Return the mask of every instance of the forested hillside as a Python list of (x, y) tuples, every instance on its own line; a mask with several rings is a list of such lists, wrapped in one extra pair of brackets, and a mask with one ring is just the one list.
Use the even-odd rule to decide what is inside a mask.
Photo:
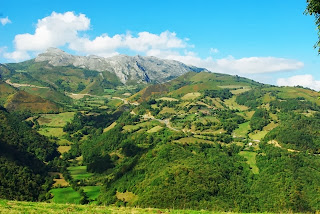
[(25, 116), (18, 113), (8, 113), (6, 109), (0, 106), (0, 188), (0, 197), (2, 198), (18, 200), (29, 200), (34, 201), (43, 200), (49, 198), (47, 191), (51, 188), (52, 181), (50, 177), (48, 177), (48, 171), (47, 167), (44, 163), (44, 161), (49, 161), (58, 156), (57, 148), (55, 144), (39, 134), (24, 122), (22, 120)]
[[(9, 178), (19, 179), (13, 175), (3, 178), (8, 190), (3, 190), (3, 197), (11, 199), (37, 200), (46, 198), (52, 202), (63, 203), (95, 203), (107, 205), (186, 209), (244, 212), (313, 212), (320, 209), (320, 182), (320, 146), (319, 142), (320, 102), (318, 93), (307, 88), (295, 87), (277, 87), (258, 83), (243, 77), (203, 72), (190, 72), (166, 83), (149, 86), (135, 94), (130, 94), (133, 89), (121, 88), (122, 92), (109, 90), (110, 96), (84, 96), (74, 99), (72, 108), (68, 107), (69, 111), (57, 114), (9, 113), (2, 109), (4, 124), (2, 134), (3, 147), (9, 152), (3, 154), (2, 159), (11, 172), (21, 171), (18, 178), (23, 178), (32, 175), (32, 179), (25, 179), (31, 183), (21, 188), (26, 192), (14, 194), (15, 187), (11, 186)], [(46, 180), (47, 169), (43, 162), (47, 161), (54, 179), (50, 193), (46, 193), (52, 181)], [(21, 159), (13, 158), (18, 151)], [(58, 149), (63, 154), (56, 159)], [(36, 131), (50, 138), (50, 140), (40, 135)], [(23, 171), (21, 163), (27, 164)], [(8, 135), (16, 130), (16, 135)], [(26, 151), (28, 156), (20, 155)], [(15, 88), (9, 87), (15, 94)], [(23, 124), (17, 120), (26, 120)], [(22, 179), (18, 186), (24, 184)]]
[[(111, 107), (107, 116), (95, 110), (75, 115), (73, 121), (65, 126), (64, 130), (72, 136), (79, 136), (68, 154), (74, 157), (81, 155), (83, 165), (94, 175), (82, 181), (84, 186), (89, 184), (101, 186), (101, 192), (98, 199), (99, 203), (145, 207), (203, 209), (242, 212), (302, 212), (319, 210), (320, 186), (318, 125), (319, 119), (319, 106), (318, 93), (309, 89), (301, 88), (277, 87), (258, 83), (242, 77), (202, 72), (186, 74), (165, 84), (151, 86), (132, 96), (120, 107), (123, 113), (117, 118)], [(100, 123), (102, 117), (106, 118), (107, 123)]]

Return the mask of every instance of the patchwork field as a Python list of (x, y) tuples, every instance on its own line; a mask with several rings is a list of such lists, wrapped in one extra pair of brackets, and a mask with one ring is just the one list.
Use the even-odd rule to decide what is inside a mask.
[(241, 105), (237, 104), (235, 100), (236, 100), (236, 98), (234, 95), (233, 97), (224, 101), (224, 102), (228, 107), (232, 109), (236, 109), (240, 111), (244, 111), (248, 110), (248, 107), (246, 106)]
[(75, 180), (80, 180), (88, 178), (92, 176), (93, 174), (94, 173), (89, 173), (86, 171), (87, 167), (88, 166), (72, 166), (67, 168), (70, 173), (72, 178)]

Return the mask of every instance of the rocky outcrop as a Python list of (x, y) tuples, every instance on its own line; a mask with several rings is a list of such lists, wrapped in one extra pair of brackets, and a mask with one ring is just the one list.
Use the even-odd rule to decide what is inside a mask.
[(198, 71), (205, 70), (195, 67), (186, 65), (177, 61), (159, 59), (155, 57), (132, 56), (120, 55), (107, 58), (96, 56), (74, 56), (56, 48), (49, 48), (45, 53), (39, 54), (35, 60), (37, 62), (42, 62), (46, 61), (53, 66), (67, 66), (71, 65), (77, 67), (98, 71), (102, 73), (105, 71), (115, 73), (122, 83), (126, 83), (131, 80), (137, 82), (164, 82), (191, 71)]

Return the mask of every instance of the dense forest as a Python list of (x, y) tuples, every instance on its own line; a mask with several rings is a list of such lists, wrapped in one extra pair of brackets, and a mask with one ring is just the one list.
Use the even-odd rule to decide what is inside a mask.
[(52, 184), (52, 180), (48, 175), (48, 171), (47, 167), (44, 163), (44, 161), (49, 161), (58, 156), (57, 147), (53, 142), (51, 142), (45, 137), (39, 134), (24, 122), (23, 119), (28, 115), (16, 113), (10, 113), (2, 107), (0, 107), (0, 197), (3, 198), (18, 200), (32, 200), (30, 201), (44, 200), (50, 198), (46, 191), (50, 190)]

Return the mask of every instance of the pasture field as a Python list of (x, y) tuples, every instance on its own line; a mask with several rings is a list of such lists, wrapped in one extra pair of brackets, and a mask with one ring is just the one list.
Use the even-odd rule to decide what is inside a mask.
[(43, 135), (50, 137), (50, 136), (54, 136), (60, 138), (66, 133), (63, 132), (63, 128), (59, 128), (47, 127), (42, 127), (44, 128), (40, 128), (38, 132)]
[(243, 105), (239, 105), (235, 100), (236, 100), (236, 97), (234, 96), (232, 97), (231, 98), (224, 101), (224, 103), (232, 109), (238, 109), (240, 111), (244, 111), (248, 110), (248, 107)]
[(58, 149), (58, 151), (62, 154), (69, 151), (71, 148), (71, 146), (59, 146)]
[(122, 103), (123, 105), (123, 101), (119, 99), (114, 99), (110, 100), (107, 104), (107, 106), (113, 107), (117, 107), (121, 105)]
[(49, 137), (53, 136), (58, 138), (57, 143), (57, 144), (61, 146), (69, 145), (73, 144), (71, 142), (65, 139), (64, 138), (65, 132), (63, 132), (63, 128), (44, 127), (43, 127), (39, 129), (38, 132), (42, 135)]
[(115, 127), (117, 123), (115, 122), (113, 122), (113, 123), (104, 129), (103, 132), (106, 132), (110, 130)]
[(237, 95), (245, 92), (251, 90), (251, 88), (249, 87), (243, 87), (242, 89), (238, 89), (232, 90), (230, 92), (235, 95)]
[(272, 122), (268, 124), (268, 125), (263, 128), (264, 131), (270, 131), (275, 128), (280, 124), (276, 123), (275, 124), (272, 120)]
[(250, 133), (249, 136), (250, 138), (254, 140), (259, 140), (259, 141), (270, 131), (266, 131), (262, 130), (264, 131), (258, 131), (254, 133)]
[(65, 113), (53, 114), (42, 114), (38, 120), (40, 126), (43, 125), (51, 127), (62, 127), (66, 125), (68, 123), (66, 122), (71, 122), (74, 116), (75, 112), (63, 112)]
[(149, 133), (153, 133), (158, 132), (164, 128), (165, 127), (162, 127), (158, 125), (159, 126), (156, 126), (147, 131)]
[(250, 130), (250, 126), (249, 124), (250, 122), (249, 121), (241, 124), (239, 124), (239, 128), (235, 129), (233, 133), (233, 135), (235, 135), (237, 137), (245, 137), (249, 130)]
[(148, 127), (150, 129), (155, 126), (160, 125), (160, 122), (156, 121), (152, 120), (154, 121), (150, 121), (139, 123), (135, 125), (127, 125), (123, 127), (123, 130), (131, 132), (136, 131), (141, 128)]
[(180, 101), (178, 99), (167, 97), (162, 97), (160, 98), (155, 100), (159, 101), (157, 100), (170, 101)]
[(220, 98), (210, 98), (208, 99), (212, 99), (211, 100), (213, 104), (216, 108), (223, 109), (224, 108), (222, 104), (221, 105), (221, 101)]
[(245, 112), (245, 116), (247, 120), (248, 118), (248, 120), (252, 118), (252, 117), (255, 112), (256, 111), (249, 111)]
[(243, 87), (242, 85), (220, 85), (222, 86), (217, 86), (224, 89), (239, 89)]
[(65, 187), (67, 188), (55, 188), (50, 190), (50, 191), (53, 195), (52, 202), (56, 203), (60, 203), (67, 204), (65, 203), (75, 204), (79, 204), (80, 199), (80, 195), (79, 192), (77, 192), (70, 187)]
[(90, 200), (96, 200), (98, 197), (99, 196), (101, 187), (99, 186), (83, 186), (85, 187), (81, 187), (84, 191)]
[(94, 173), (89, 173), (86, 171), (87, 167), (88, 166), (70, 166), (72, 167), (68, 167), (67, 169), (70, 173), (72, 178), (75, 180), (87, 179), (88, 178), (92, 176), (93, 174)]
[(257, 153), (255, 152), (245, 151), (241, 151), (239, 154), (247, 159), (247, 163), (250, 165), (251, 169), (254, 174), (259, 174), (259, 169), (256, 164), (256, 157)]
[(181, 99), (184, 100), (190, 100), (195, 99), (201, 96), (201, 93), (197, 92), (190, 92), (192, 93), (188, 93), (184, 95)]
[(170, 114), (174, 114), (177, 112), (173, 109), (175, 108), (164, 107), (159, 113), (160, 114), (164, 114), (168, 113)]

